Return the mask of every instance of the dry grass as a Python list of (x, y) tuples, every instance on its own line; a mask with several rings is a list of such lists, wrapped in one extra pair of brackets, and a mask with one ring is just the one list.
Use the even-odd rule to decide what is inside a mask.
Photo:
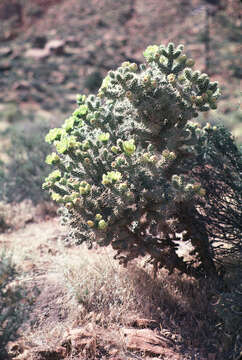
[[(56, 211), (51, 204), (44, 203), (34, 208), (31, 202), (26, 201), (17, 205), (2, 204), (2, 214), (11, 231), (6, 231), (0, 235), (0, 243), (11, 253), (20, 275), (16, 281), (27, 291), (32, 307), (28, 319), (21, 326), (19, 332), (25, 348), (38, 351), (31, 355), (34, 360), (40, 356), (38, 352), (41, 347), (55, 352), (61, 345), (66, 343), (70, 333), (79, 329), (85, 329), (91, 336), (89, 350), (71, 345), (65, 359), (74, 359), (79, 355), (85, 358), (96, 359), (116, 353), (124, 359), (128, 359), (130, 354), (122, 330), (128, 327), (140, 327), (140, 323), (146, 318), (144, 327), (151, 327), (155, 331), (174, 341), (176, 351), (181, 354), (183, 360), (191, 358), (192, 354), (197, 354), (194, 359), (205, 359), (208, 354), (219, 354), (217, 359), (223, 359), (222, 354), (224, 338), (219, 339), (220, 329), (215, 327), (219, 322), (211, 304), (216, 301), (213, 285), (206, 281), (200, 282), (184, 275), (173, 274), (169, 277), (165, 270), (161, 271), (155, 280), (153, 279), (151, 266), (144, 268), (145, 258), (134, 261), (126, 268), (121, 267), (113, 258), (114, 253), (111, 248), (97, 248), (89, 251), (85, 245), (78, 247), (66, 247), (63, 239), (68, 229), (60, 226), (58, 218), (49, 218)], [(21, 358), (16, 352), (12, 358), (21, 359), (28, 359), (30, 355)], [(136, 352), (137, 359), (144, 358), (142, 353)], [(184, 247), (183, 252), (190, 251)], [(36, 223), (36, 219), (43, 220)]]
[[(197, 354), (194, 359), (207, 359), (207, 353), (218, 353), (222, 347), (218, 339), (215, 326), (218, 321), (211, 305), (214, 294), (211, 283), (199, 282), (184, 275), (180, 276), (176, 273), (170, 276), (163, 270), (154, 281), (151, 268), (143, 268), (144, 261), (138, 260), (129, 265), (127, 269), (120, 266), (113, 258), (113, 252), (111, 248), (101, 248), (89, 250), (84, 246), (76, 247), (65, 247), (62, 240), (67, 229), (60, 227), (57, 218), (37, 224), (28, 224), (25, 229), (21, 229), (16, 232), (0, 236), (0, 242), (4, 240), (13, 254), (13, 258), (22, 274), (19, 280), (24, 287), (32, 291), (33, 304), (29, 319), (21, 328), (22, 339), (25, 345), (31, 349), (37, 349), (41, 347), (49, 350), (57, 348), (66, 341), (70, 332), (81, 328), (92, 334), (90, 351), (82, 358), (99, 359), (106, 354), (117, 353), (125, 359), (129, 358), (129, 352), (122, 334), (122, 328), (137, 326), (137, 319), (147, 319), (147, 324), (168, 338), (173, 340), (177, 351), (182, 354), (182, 360), (191, 359), (192, 354)], [(73, 345), (65, 359), (76, 359), (80, 351)], [(141, 354), (135, 353), (138, 359), (144, 358)], [(219, 354), (217, 359), (222, 359)]]

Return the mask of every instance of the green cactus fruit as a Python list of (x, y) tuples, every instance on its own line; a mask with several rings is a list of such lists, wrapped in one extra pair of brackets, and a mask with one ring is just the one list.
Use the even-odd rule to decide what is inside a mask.
[(135, 147), (134, 141), (132, 138), (131, 140), (125, 141), (122, 143), (123, 149), (126, 155), (130, 155), (134, 154), (134, 153), (136, 149), (136, 145)]
[(104, 220), (100, 220), (98, 223), (98, 229), (101, 230), (106, 230), (108, 226), (107, 222)]

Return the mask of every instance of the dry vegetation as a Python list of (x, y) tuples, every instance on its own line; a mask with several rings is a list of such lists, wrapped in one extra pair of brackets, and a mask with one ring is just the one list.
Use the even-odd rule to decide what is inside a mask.
[(64, 242), (66, 229), (60, 225), (57, 217), (45, 221), (28, 224), (16, 231), (0, 235), (0, 243), (6, 245), (20, 274), (18, 282), (28, 294), (27, 298), (30, 305), (28, 316), (19, 328), (20, 339), (8, 344), (8, 351), (14, 359), (134, 359), (148, 359), (155, 356), (161, 359), (195, 359), (200, 360), (211, 359), (222, 359), (224, 343), (215, 325), (219, 322), (212, 305), (216, 298), (213, 288), (207, 281), (200, 282), (183, 275), (174, 274), (170, 276), (163, 270), (154, 281), (151, 268), (144, 268), (145, 259), (133, 262), (127, 269), (120, 266), (113, 258), (112, 250), (100, 248), (89, 250), (83, 245), (77, 249), (69, 246)]

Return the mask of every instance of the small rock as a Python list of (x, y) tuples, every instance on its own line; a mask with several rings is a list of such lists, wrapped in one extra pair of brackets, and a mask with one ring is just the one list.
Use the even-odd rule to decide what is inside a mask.
[(35, 49), (34, 48), (27, 50), (25, 53), (25, 57), (31, 57), (37, 60), (41, 60), (46, 59), (51, 55), (50, 50), (46, 48), (42, 49)]
[(64, 339), (61, 345), (63, 346), (68, 343), (70, 344), (72, 349), (74, 348), (80, 350), (80, 349), (84, 349), (86, 347), (90, 347), (93, 342), (93, 340), (94, 334), (93, 334), (86, 329), (84, 328), (72, 329), (66, 332), (63, 337)]
[(6, 71), (11, 69), (12, 67), (12, 66), (11, 62), (7, 61), (7, 62), (0, 63), (0, 71)]
[(6, 57), (12, 54), (12, 49), (9, 47), (3, 47), (1, 48), (0, 49), (0, 57)]
[(9, 342), (7, 346), (7, 348), (8, 354), (12, 356), (12, 357), (16, 356), (14, 357), (18, 356), (18, 355), (23, 353), (25, 349), (24, 344), (23, 344), (20, 342), (14, 341), (16, 342)]
[(30, 83), (26, 81), (23, 81), (15, 83), (14, 87), (13, 85), (13, 90), (29, 90), (30, 88)]
[(70, 37), (66, 38), (65, 43), (66, 41), (66, 45), (68, 45), (72, 47), (79, 47), (80, 45), (80, 41), (73, 36), (68, 36)]
[(165, 338), (164, 336), (157, 334), (153, 331), (149, 329), (122, 329), (123, 334), (127, 348), (132, 351), (140, 351), (151, 354), (158, 355), (166, 356), (166, 360), (181, 360), (180, 356), (170, 347), (174, 343), (170, 340)]
[(51, 52), (55, 54), (56, 55), (63, 55), (64, 53), (65, 41), (61, 40), (51, 40), (46, 44), (45, 49), (46, 49)]
[(156, 321), (148, 319), (140, 318), (134, 318), (136, 319), (131, 319), (131, 321), (129, 323), (130, 326), (140, 328), (149, 328), (153, 329), (158, 327), (159, 325)]

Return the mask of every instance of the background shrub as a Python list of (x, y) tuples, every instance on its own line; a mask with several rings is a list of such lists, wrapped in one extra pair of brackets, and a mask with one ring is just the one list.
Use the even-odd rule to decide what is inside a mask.
[(25, 199), (31, 199), (35, 204), (48, 198), (41, 188), (43, 180), (47, 174), (47, 170), (44, 164), (44, 159), (50, 150), (50, 146), (44, 142), (44, 137), (48, 127), (47, 122), (40, 118), (37, 122), (27, 121), (10, 128), (4, 132), (9, 137), (10, 141), (9, 147), (6, 151), (9, 160), (1, 164), (1, 194), (0, 192), (1, 199), (7, 202), (19, 202)]

